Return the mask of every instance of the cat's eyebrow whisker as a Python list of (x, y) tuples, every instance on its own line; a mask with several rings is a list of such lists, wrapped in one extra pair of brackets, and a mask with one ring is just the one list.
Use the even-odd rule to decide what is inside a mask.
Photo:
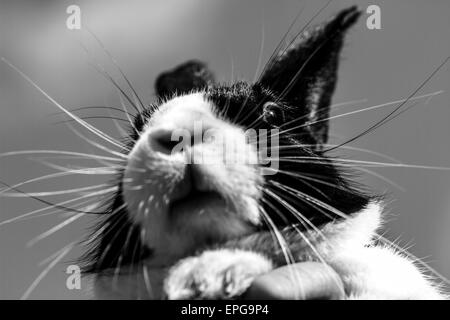
[(304, 9), (304, 5), (299, 11), (296, 16), (291, 23), (281, 39), (280, 40), (270, 56), (259, 76), (258, 81), (260, 80), (263, 74), (264, 74), (268, 67), (270, 67), (276, 55), (277, 55), (290, 32), (295, 24), (298, 20), (302, 13)]
[(140, 114), (140, 110), (137, 105), (133, 102), (129, 96), (119, 85), (114, 79), (104, 68), (101, 64), (97, 62), (95, 58), (94, 58), (86, 47), (81, 42), (80, 45), (83, 49), (90, 60), (88, 63), (89, 64), (101, 74), (105, 79), (110, 81), (115, 88), (121, 93), (130, 104), (137, 113), (138, 114)]
[(134, 96), (138, 103), (136, 103), (137, 106), (141, 106), (142, 110), (146, 108), (145, 107), (142, 101), (131, 83), (132, 82), (128, 79), (116, 60), (97, 35), (88, 27), (86, 27), (87, 32), (92, 36), (93, 36), (102, 49), (108, 56), (118, 70), (129, 87), (131, 89)]
[(74, 241), (59, 251), (62, 252), (55, 257), (55, 258), (38, 276), (28, 288), (25, 292), (21, 297), (20, 300), (24, 300), (28, 299), (28, 298), (32, 292), (53, 267), (54, 267), (75, 247), (76, 243), (76, 241)]
[[(280, 55), (284, 55), (286, 52), (294, 42), (309, 26), (312, 22), (321, 12), (327, 8), (332, 1), (333, 0), (330, 0), (322, 6), (307, 22), (297, 33), (293, 38), (288, 44)], [(293, 26), (297, 20), (300, 16), (303, 10), (303, 6), (302, 8), (293, 22), (289, 28), (288, 32), (285, 35), (281, 40), (279, 45), (277, 47), (262, 72), (261, 75), (262, 76), (266, 70), (273, 62), (279, 50), (278, 48), (280, 45), (285, 39)]]
[(116, 61), (106, 48), (101, 41), (91, 30), (87, 29), (90, 34), (94, 37), (104, 52), (108, 55), (110, 59), (121, 74), (127, 83), (133, 94), (134, 102), (131, 99), (126, 93), (118, 84), (113, 78), (92, 56), (89, 51), (85, 46), (81, 44), (82, 47), (94, 63), (93, 67), (108, 80), (110, 81), (118, 92), (119, 98), (123, 109), (131, 126), (132, 126), (136, 133), (139, 134), (139, 132), (136, 128), (124, 103), (123, 98), (127, 100), (137, 113), (136, 116), (140, 116), (142, 123), (145, 123), (142, 113), (145, 109), (145, 107), (131, 83), (122, 70)]
[(265, 35), (264, 22), (264, 10), (262, 13), (262, 18), (261, 35), (261, 39), (258, 57), (257, 64), (257, 65), (254, 76), (252, 82), (255, 83), (255, 82), (258, 78), (259, 74), (259, 70), (261, 67), (262, 60), (262, 56), (264, 51)]
[[(122, 108), (125, 113), (129, 123), (132, 128), (136, 133), (136, 134), (140, 135), (140, 133), (138, 129), (136, 127), (133, 120), (132, 120), (130, 115), (127, 111), (127, 109), (122, 95), (119, 90), (118, 92), (119, 100)], [(142, 123), (145, 123), (143, 117), (141, 113), (139, 113), (141, 118)]]

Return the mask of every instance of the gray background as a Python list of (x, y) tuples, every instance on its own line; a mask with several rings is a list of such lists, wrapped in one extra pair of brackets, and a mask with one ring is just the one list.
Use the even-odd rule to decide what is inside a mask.
[[(304, 6), (304, 11), (293, 32), (297, 31), (325, 2), (321, 1), (208, 1), (204, 0), (98, 1), (0, 1), (0, 54), (22, 69), (57, 100), (69, 108), (91, 105), (120, 105), (115, 90), (91, 65), (80, 43), (87, 47), (91, 55), (119, 80), (119, 75), (106, 55), (85, 31), (68, 31), (65, 26), (67, 5), (75, 4), (81, 5), (83, 23), (98, 35), (132, 81), (146, 103), (153, 100), (153, 80), (159, 72), (187, 59), (196, 58), (206, 60), (222, 81), (254, 77), (264, 28), (263, 62), (267, 59), (299, 10)], [(357, 1), (363, 9), (372, 4), (380, 4), (382, 15), (382, 30), (371, 31), (365, 28), (365, 16), (349, 35), (340, 70), (340, 81), (334, 99), (336, 103), (359, 99), (369, 99), (364, 103), (335, 110), (337, 114), (407, 97), (450, 52), (449, 29), (450, 1), (397, 0), (393, 1)], [(370, 174), (363, 174), (361, 180), (377, 190), (390, 192), (389, 214), (385, 229), (390, 239), (396, 239), (443, 274), (450, 278), (450, 213), (450, 172), (407, 168), (369, 168), (405, 188), (399, 189)], [(449, 66), (447, 65), (420, 93), (426, 93), (442, 90), (447, 92), (433, 98), (428, 104), (421, 103), (375, 132), (354, 142), (351, 146), (386, 154), (405, 163), (450, 167), (450, 145)], [(57, 109), (4, 63), (0, 63), (0, 152), (29, 149), (58, 149), (102, 154), (74, 135), (67, 126), (55, 123), (59, 118), (52, 115)], [(64, 220), (67, 216), (58, 214), (0, 226), (0, 298), (13, 299), (20, 297), (42, 270), (38, 263), (68, 243), (79, 238), (91, 224), (92, 217), (82, 218), (28, 249), (25, 245), (29, 240)], [(0, 158), (0, 179), (12, 184), (55, 171), (30, 160), (31, 156)], [(332, 124), (333, 142), (338, 142), (357, 134), (391, 110), (393, 106), (337, 119)], [(40, 299), (83, 298), (80, 292), (66, 290), (64, 265), (60, 264), (45, 277), (30, 297)], [(109, 177), (74, 176), (64, 179), (60, 178), (22, 187), (27, 191), (47, 191), (86, 186), (104, 181)], [(32, 199), (1, 197), (0, 202), (0, 222), (43, 206)], [(334, 1), (315, 21), (321, 21), (356, 1)], [(338, 154), (348, 158), (383, 161), (379, 156), (343, 149)], [(110, 123), (94, 119), (92, 123), (118, 137), (118, 131)], [(75, 249), (67, 258), (75, 259), (81, 250)], [(54, 196), (48, 200), (59, 201), (70, 198)], [(103, 114), (99, 109), (91, 114)]]

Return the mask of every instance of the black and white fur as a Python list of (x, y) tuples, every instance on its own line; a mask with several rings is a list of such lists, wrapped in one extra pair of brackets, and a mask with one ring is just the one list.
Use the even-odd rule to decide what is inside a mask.
[[(86, 278), (91, 278), (95, 298), (104, 299), (126, 298), (177, 299), (234, 299), (244, 293), (254, 278), (290, 262), (321, 261), (332, 267), (341, 278), (348, 299), (439, 299), (444, 297), (408, 258), (390, 248), (375, 244), (375, 233), (382, 221), (383, 206), (380, 197), (370, 196), (352, 181), (351, 173), (342, 171), (327, 154), (329, 108), (336, 83), (340, 52), (346, 31), (357, 21), (360, 12), (353, 7), (341, 12), (329, 21), (305, 32), (293, 43), (269, 62), (259, 79), (254, 83), (216, 84), (212, 74), (202, 62), (191, 61), (159, 76), (156, 82), (158, 101), (136, 116), (130, 135), (126, 167), (117, 174), (119, 190), (111, 200), (96, 230), (98, 237), (83, 258)], [(199, 121), (207, 128), (216, 130), (232, 141), (243, 141), (244, 129), (280, 129), (279, 170), (275, 175), (262, 175), (262, 166), (249, 161), (226, 164), (215, 143), (194, 143), (180, 153), (171, 153), (174, 142), (170, 139), (173, 131), (180, 128), (193, 132), (193, 124)], [(185, 164), (187, 153), (207, 155), (216, 160), (211, 164)], [(246, 160), (256, 160), (258, 151), (238, 142), (235, 151)]]

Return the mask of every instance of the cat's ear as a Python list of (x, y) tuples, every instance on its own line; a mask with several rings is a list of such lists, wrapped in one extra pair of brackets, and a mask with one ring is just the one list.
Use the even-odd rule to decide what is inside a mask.
[(200, 90), (214, 83), (214, 74), (208, 69), (206, 64), (200, 61), (195, 60), (191, 60), (180, 65), (171, 70), (161, 73), (157, 78), (155, 82), (155, 87), (156, 95), (160, 98), (164, 98), (169, 97), (176, 93), (180, 94), (189, 92), (193, 90)]
[(270, 90), (289, 104), (296, 107), (295, 116), (301, 121), (292, 124), (305, 128), (309, 142), (316, 144), (319, 149), (328, 141), (328, 121), (331, 98), (336, 86), (339, 57), (346, 31), (355, 23), (360, 15), (358, 8), (354, 6), (342, 11), (333, 18), (312, 30), (305, 31), (286, 51), (282, 50), (274, 60), (269, 63), (259, 82), (262, 86)]

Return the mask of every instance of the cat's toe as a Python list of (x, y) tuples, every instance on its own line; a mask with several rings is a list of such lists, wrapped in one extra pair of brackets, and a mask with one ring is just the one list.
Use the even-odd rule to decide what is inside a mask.
[(273, 268), (271, 261), (259, 254), (254, 252), (238, 250), (226, 250), (207, 251), (197, 257), (184, 259), (171, 269), (165, 283), (165, 291), (168, 299), (232, 299), (238, 297), (247, 290), (255, 277), (269, 271)]

